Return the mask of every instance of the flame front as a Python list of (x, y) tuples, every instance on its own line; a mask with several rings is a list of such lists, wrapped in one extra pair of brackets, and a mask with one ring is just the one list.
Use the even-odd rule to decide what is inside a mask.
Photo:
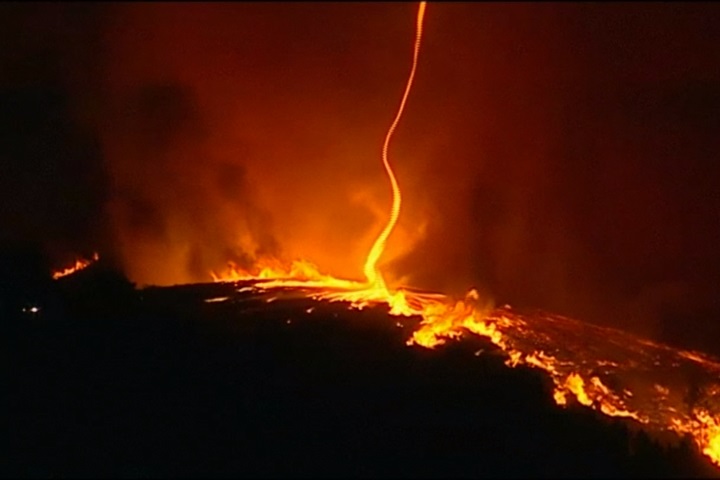
[(95, 252), (91, 260), (84, 259), (80, 258), (75, 260), (74, 264), (63, 269), (52, 272), (52, 277), (55, 281), (60, 278), (68, 276), (86, 268), (94, 262), (99, 261), (99, 254)]
[(601, 327), (556, 315), (540, 314), (526, 316), (515, 313), (508, 307), (495, 309), (472, 289), (461, 301), (436, 293), (419, 293), (401, 289), (382, 297), (377, 290), (352, 289), (353, 283), (290, 280), (254, 279), (237, 292), (269, 293), (267, 302), (278, 300), (289, 286), (294, 295), (301, 294), (317, 301), (347, 302), (350, 309), (360, 309), (376, 305), (387, 305), (392, 316), (420, 318), (419, 326), (406, 343), (432, 349), (471, 334), (487, 339), (506, 355), (506, 365), (512, 368), (523, 366), (538, 369), (548, 375), (554, 384), (553, 397), (556, 404), (563, 407), (575, 402), (609, 416), (637, 422), (650, 433), (673, 432), (681, 436), (689, 435), (703, 454), (720, 467), (720, 361), (701, 353), (678, 349), (646, 340), (616, 329)]
[(471, 290), (464, 299), (455, 300), (443, 294), (414, 292), (406, 289), (389, 290), (377, 265), (400, 214), (401, 191), (388, 159), (389, 143), (404, 111), (417, 66), (426, 2), (421, 2), (418, 11), (412, 67), (398, 111), (385, 137), (382, 152), (382, 160), (392, 188), (392, 204), (389, 220), (373, 244), (364, 264), (365, 282), (340, 279), (322, 273), (309, 261), (282, 262), (265, 258), (247, 270), (231, 263), (225, 272), (211, 274), (215, 281), (242, 281), (250, 283), (237, 291), (274, 292), (267, 300), (272, 301), (288, 288), (318, 301), (347, 302), (350, 308), (364, 308), (371, 305), (388, 305), (390, 315), (420, 318), (420, 324), (406, 344), (433, 348), (470, 333), (486, 338), (507, 355), (506, 364), (511, 367), (526, 366), (542, 370), (551, 378), (554, 385), (553, 399), (561, 407), (573, 401), (613, 417), (627, 418), (640, 423), (651, 432), (668, 431), (691, 436), (701, 451), (720, 466), (720, 362), (700, 353), (675, 349), (633, 336), (621, 331), (587, 324), (563, 317), (541, 314), (530, 316), (518, 315), (508, 308), (494, 309), (490, 302)]

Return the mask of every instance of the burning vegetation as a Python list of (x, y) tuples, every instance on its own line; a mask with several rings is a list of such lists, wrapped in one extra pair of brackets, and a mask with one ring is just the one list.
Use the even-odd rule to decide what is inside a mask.
[[(416, 278), (413, 266), (420, 267), (420, 262), (411, 262), (441, 244), (456, 246), (454, 240), (448, 240), (454, 234), (481, 251), (503, 250), (507, 244), (508, 253), (487, 269), (500, 272), (519, 272), (518, 276), (527, 274), (527, 290), (533, 290), (537, 278), (523, 266), (531, 265), (512, 261), (513, 252), (525, 252), (528, 244), (536, 244), (539, 251), (548, 243), (558, 249), (543, 253), (549, 263), (556, 261), (554, 252), (566, 250), (567, 257), (558, 261), (558, 277), (563, 279), (551, 289), (559, 292), (558, 297), (574, 297), (572, 289), (566, 292), (563, 286), (576, 280), (571, 270), (565, 271), (564, 264), (583, 264), (575, 258), (586, 259), (582, 253), (574, 253), (574, 241), (562, 242), (565, 226), (569, 230), (578, 225), (569, 220), (551, 227), (547, 237), (537, 242), (523, 219), (515, 221), (515, 214), (503, 213), (503, 204), (543, 225), (546, 219), (529, 209), (532, 198), (516, 191), (563, 189), (546, 179), (529, 189), (533, 176), (539, 176), (545, 164), (520, 163), (507, 175), (514, 179), (516, 169), (520, 188), (505, 188), (500, 182), (473, 199), (504, 219), (498, 235), (487, 235), (492, 241), (476, 243), (479, 235), (465, 233), (461, 228), (443, 228), (460, 223), (450, 207), (443, 214), (432, 215), (433, 209), (416, 203), (413, 193), (432, 198), (460, 198), (459, 203), (468, 200), (463, 197), (461, 182), (448, 182), (449, 187), (438, 188), (422, 180), (422, 155), (436, 158), (432, 144), (446, 142), (442, 134), (430, 143), (421, 132), (412, 146), (419, 153), (407, 170), (393, 170), (388, 151), (398, 125), (401, 123), (417, 72), (427, 2), (418, 2), (411, 67), (396, 113), (385, 132), (380, 158), (383, 169), (365, 174), (368, 142), (358, 140), (367, 129), (378, 140), (382, 134), (362, 123), (369, 117), (373, 126), (378, 113), (385, 107), (377, 85), (368, 83), (376, 102), (368, 102), (368, 110), (347, 121), (345, 112), (359, 110), (339, 99), (337, 102), (308, 100), (297, 93), (314, 85), (318, 92), (333, 91), (320, 81), (293, 76), (287, 83), (269, 81), (277, 72), (277, 63), (267, 62), (268, 78), (262, 77), (261, 70), (266, 60), (282, 55), (285, 61), (303, 63), (308, 59), (328, 58), (320, 53), (306, 55), (297, 46), (302, 45), (302, 39), (292, 43), (289, 50), (285, 39), (298, 33), (288, 27), (293, 15), (289, 9), (281, 9), (283, 29), (272, 33), (278, 38), (276, 47), (264, 47), (265, 43), (251, 27), (240, 27), (227, 21), (228, 28), (210, 28), (212, 40), (207, 41), (218, 48), (209, 48), (198, 40), (203, 38), (201, 21), (196, 31), (179, 21), (185, 18), (194, 25), (197, 18), (219, 14), (225, 18), (225, 6), (211, 12), (202, 11), (197, 5), (183, 11), (191, 14), (168, 17), (163, 9), (151, 6), (137, 9), (125, 6), (107, 33), (108, 38), (116, 38), (112, 62), (87, 62), (115, 66), (114, 75), (108, 75), (108, 104), (103, 111), (102, 144), (113, 186), (107, 205), (120, 253), (101, 248), (114, 262), (114, 254), (119, 255), (125, 275), (152, 288), (138, 291), (120, 272), (104, 272), (108, 257), (103, 262), (67, 281), (51, 281), (48, 277), (48, 261), (36, 261), (31, 275), (21, 279), (18, 271), (25, 273), (28, 269), (15, 266), (18, 265), (13, 257), (7, 262), (5, 284), (20, 293), (8, 301), (0, 295), (0, 306), (10, 312), (31, 314), (21, 318), (30, 319), (15, 330), (23, 333), (31, 331), (26, 325), (41, 325), (33, 320), (43, 318), (43, 325), (48, 325), (46, 338), (52, 341), (56, 322), (44, 322), (56, 314), (59, 318), (116, 318), (126, 323), (109, 325), (107, 321), (69, 323), (67, 342), (56, 342), (62, 358), (70, 342), (78, 342), (89, 352), (85, 361), (92, 365), (108, 351), (95, 334), (102, 329), (113, 342), (128, 331), (127, 324), (137, 320), (137, 329), (115, 343), (120, 354), (107, 354), (107, 365), (121, 365), (115, 360), (139, 347), (147, 350), (148, 358), (158, 359), (167, 369), (150, 369), (145, 362), (127, 362), (132, 365), (115, 377), (99, 369), (97, 377), (111, 380), (136, 377), (130, 370), (148, 372), (146, 388), (127, 388), (159, 402), (158, 411), (172, 410), (178, 419), (208, 425), (196, 414), (188, 414), (184, 405), (194, 402), (194, 399), (185, 401), (174, 392), (203, 391), (201, 383), (211, 376), (211, 369), (226, 365), (227, 377), (223, 377), (216, 397), (206, 396), (227, 402), (226, 411), (214, 405), (206, 410), (220, 413), (216, 416), (222, 428), (233, 423), (227, 419), (242, 410), (235, 398), (248, 398), (261, 389), (249, 382), (247, 390), (237, 397), (226, 395), (224, 388), (238, 379), (246, 380), (237, 366), (258, 365), (258, 386), (272, 380), (265, 358), (276, 358), (283, 347), (256, 348), (261, 352), (254, 363), (246, 359), (255, 357), (232, 357), (240, 350), (243, 355), (255, 348), (226, 347), (219, 362), (193, 361), (192, 352), (197, 350), (197, 333), (193, 328), (187, 328), (187, 352), (171, 354), (178, 338), (164, 334), (163, 328), (176, 322), (183, 329), (190, 323), (167, 321), (165, 308), (172, 313), (182, 310), (182, 319), (219, 310), (219, 321), (247, 327), (238, 317), (260, 324), (270, 317), (282, 329), (292, 324), (294, 329), (303, 313), (332, 312), (329, 323), (350, 311), (365, 310), (355, 318), (369, 319), (372, 308), (392, 317), (388, 327), (384, 322), (387, 320), (383, 314), (380, 324), (387, 330), (398, 332), (393, 325), (401, 328), (401, 341), (392, 344), (413, 359), (425, 357), (426, 352), (474, 337), (476, 342), (495, 353), (493, 360), (503, 374), (535, 377), (542, 375), (550, 389), (544, 411), (559, 412), (559, 418), (568, 413), (560, 409), (569, 407), (595, 418), (594, 412), (623, 422), (613, 422), (624, 426), (636, 427), (653, 436), (683, 437), (683, 445), (692, 445), (716, 466), (720, 466), (720, 359), (689, 348), (667, 345), (651, 334), (639, 335), (541, 311), (529, 312), (514, 307), (497, 307), (492, 299), (480, 290), (466, 288), (472, 284), (449, 263), (437, 271), (446, 273), (453, 281), (428, 288), (428, 291), (414, 288), (423, 284), (423, 271)], [(492, 408), (468, 396), (468, 411), (481, 411), (492, 416), (507, 403), (507, 398), (517, 398), (513, 386), (509, 395), (496, 395), (500, 382), (482, 382), (477, 376), (453, 369), (463, 381), (483, 386), (490, 392), (487, 398), (498, 397)], [(386, 68), (389, 63), (403, 67), (388, 54), (388, 63), (381, 62), (371, 49), (366, 63), (353, 56), (337, 64), (347, 77), (359, 77), (352, 69)], [(155, 417), (150, 413), (138, 415), (128, 407), (120, 388), (98, 402), (111, 405), (108, 425), (121, 426), (116, 411), (132, 412), (142, 423)], [(167, 395), (148, 395), (147, 392), (159, 379), (175, 382), (174, 369), (190, 371), (195, 387), (192, 390), (173, 385)], [(74, 262), (50, 273), (53, 280), (67, 279), (99, 261), (97, 252), (91, 258), (76, 258)], [(259, 442), (250, 433), (244, 455), (238, 455), (238, 441), (233, 435), (230, 456), (240, 459), (238, 468), (246, 468), (245, 459), (263, 456), (245, 452)], [(386, 207), (378, 198), (373, 182), (388, 180), (392, 201)], [(430, 219), (437, 223), (434, 228), (448, 235), (422, 245), (421, 238)], [(514, 116), (509, 116), (490, 130), (471, 122), (489, 138), (513, 125)], [(334, 149), (327, 147), (327, 138), (338, 132), (348, 132), (351, 125), (357, 137), (333, 143), (342, 145)], [(533, 152), (547, 148), (553, 155), (556, 153), (548, 144), (518, 145), (518, 157), (531, 157)], [(657, 248), (670, 252), (691, 250), (678, 234), (677, 242), (658, 242)], [(44, 382), (59, 392), (73, 381), (57, 380), (53, 368), (37, 368), (37, 373), (47, 372), (48, 378), (58, 383)], [(278, 395), (256, 396), (264, 407), (269, 397), (296, 400), (295, 394), (288, 394), (284, 378)], [(662, 283), (661, 289), (668, 289), (673, 296), (692, 302), (685, 294), (691, 288)], [(35, 438), (47, 438), (49, 451), (55, 451), (56, 445), (68, 445), (64, 431), (56, 437), (44, 435)], [(251, 9), (240, 12), (249, 25), (262, 23), (262, 12)], [(444, 66), (466, 57), (438, 48), (436, 55), (447, 62)], [(488, 443), (498, 443), (482, 423), (470, 424)], [(133, 447), (138, 439), (147, 439), (148, 444), (163, 444), (162, 438), (131, 432)], [(531, 117), (523, 103), (530, 97), (538, 110), (546, 107), (530, 93), (514, 107)], [(479, 265), (465, 255), (447, 255), (452, 260), (471, 269)], [(498, 110), (507, 108), (505, 97), (515, 97), (523, 84), (515, 85), (497, 98), (503, 98)], [(435, 409), (435, 403), (416, 393), (418, 389), (406, 388), (408, 396)], [(394, 447), (393, 443), (402, 444), (378, 427), (389, 448), (383, 445), (382, 458)], [(558, 101), (557, 117), (570, 124), (573, 118), (569, 108), (567, 116), (563, 102)], [(570, 147), (566, 154), (571, 160), (595, 150)], [(610, 145), (609, 152), (628, 151), (629, 158), (642, 148)], [(161, 55), (145, 54), (165, 41), (173, 47)], [(18, 375), (16, 391), (25, 389), (25, 378), (34, 381), (37, 376), (23, 373)], [(158, 336), (149, 338), (147, 328), (146, 315), (160, 320), (153, 326)], [(298, 310), (289, 311), (282, 302), (272, 303), (286, 298), (300, 301)], [(344, 40), (332, 38), (332, 48), (350, 41), (350, 37), (375, 38), (378, 36), (353, 34)], [(642, 170), (634, 168), (632, 159), (623, 159), (629, 179)], [(239, 37), (242, 47), (228, 46), (237, 31), (248, 31), (248, 37)], [(566, 102), (586, 105), (580, 88)], [(664, 290), (657, 294), (651, 289), (643, 298), (654, 306), (656, 297), (665, 296)], [(224, 315), (236, 306), (229, 304), (244, 302), (249, 306), (237, 314)], [(237, 416), (237, 424), (246, 426), (256, 415), (248, 408), (248, 418)], [(167, 435), (169, 425), (177, 419), (158, 422), (157, 431)], [(509, 70), (501, 74), (502, 82), (513, 76), (521, 77), (522, 71)], [(422, 423), (417, 418), (428, 418), (431, 414), (417, 415), (411, 410), (409, 424)], [(297, 415), (296, 405), (281, 410), (304, 421), (305, 415)], [(276, 429), (277, 435), (268, 435), (272, 444), (282, 440), (284, 429)], [(67, 373), (83, 370), (70, 358), (67, 363)], [(314, 333), (306, 335), (315, 342), (338, 347), (334, 341), (318, 340)], [(74, 410), (79, 404), (69, 392), (65, 404)], [(320, 142), (307, 134), (317, 131), (327, 152), (315, 147)], [(443, 150), (443, 159), (462, 158), (457, 152)], [(91, 379), (74, 383), (101, 391)], [(543, 56), (524, 52), (544, 69)], [(273, 428), (259, 421), (256, 432), (273, 432)], [(623, 250), (623, 243), (608, 242), (608, 251)], [(485, 175), (488, 186), (506, 174)], [(638, 235), (643, 248), (651, 224)], [(37, 344), (38, 352), (47, 346), (30, 336), (28, 345)], [(87, 337), (79, 342), (76, 334), (90, 325)], [(281, 415), (269, 410), (268, 419), (278, 416), (278, 424), (287, 423)], [(448, 133), (465, 117), (460, 114), (454, 122), (448, 122)], [(217, 284), (194, 285), (209, 275)], [(446, 260), (442, 258), (444, 248), (437, 248), (436, 266)], [(371, 348), (356, 348), (369, 356), (376, 355), (370, 340)], [(456, 106), (441, 95), (427, 95), (441, 98), (451, 111)], [(314, 419), (297, 431), (315, 430)], [(586, 135), (597, 135), (596, 124), (589, 124)], [(353, 415), (331, 415), (331, 422), (337, 418), (356, 420)], [(32, 295), (25, 295), (26, 285), (38, 285)], [(206, 350), (214, 355), (220, 342), (213, 342)], [(617, 303), (600, 292), (596, 294), (610, 305)], [(488, 98), (496, 95), (490, 81), (486, 89)], [(303, 171), (322, 171), (323, 175), (299, 175)], [(193, 444), (203, 444), (196, 435), (187, 435)], [(542, 80), (562, 89), (563, 81)], [(642, 262), (627, 266), (643, 273)], [(260, 333), (274, 338), (278, 330), (273, 329)], [(496, 56), (502, 64), (507, 57), (501, 49)], [(560, 202), (547, 200), (548, 209), (555, 209)], [(442, 354), (427, 356), (433, 360), (453, 350), (447, 347)], [(518, 126), (517, 131), (526, 136), (528, 126)], [(495, 148), (487, 147), (488, 158), (494, 158)], [(428, 435), (433, 443), (438, 436), (435, 429)], [(535, 452), (538, 441), (525, 442)], [(47, 366), (54, 367), (54, 357), (48, 355)], [(308, 44), (317, 43), (311, 34), (304, 41)], [(434, 266), (422, 265), (432, 277)], [(425, 449), (403, 446), (426, 455)], [(472, 340), (461, 346), (475, 350)], [(257, 53), (243, 57), (243, 48)], [(372, 69), (366, 75), (379, 83)], [(634, 130), (627, 130), (629, 137), (640, 137)], [(220, 428), (206, 428), (213, 437)], [(674, 215), (660, 216), (673, 224)], [(528, 243), (512, 240), (527, 235)], [(289, 363), (294, 366), (297, 359), (288, 354)], [(443, 394), (447, 393), (443, 388), (427, 388)], [(54, 401), (52, 395), (32, 395)], [(343, 403), (333, 395), (328, 403)], [(31, 407), (29, 417), (35, 422), (37, 417)], [(115, 444), (108, 443), (107, 452), (116, 450)], [(165, 288), (168, 284), (181, 287), (174, 291)], [(360, 382), (352, 387), (361, 391), (365, 386)], [(440, 67), (438, 76), (447, 75), (447, 70)], [(131, 308), (143, 314), (126, 315)], [(613, 38), (612, 42), (625, 46), (626, 42)], [(73, 415), (57, 415), (74, 422)], [(622, 450), (622, 442), (608, 441)], [(357, 449), (337, 442), (341, 449)], [(37, 355), (27, 355), (29, 366)], [(286, 71), (298, 71), (286, 62)], [(464, 412), (452, 411), (464, 421)], [(684, 217), (681, 206), (677, 208), (677, 216)], [(167, 352), (157, 346), (166, 341)], [(25, 432), (23, 428), (12, 428), (7, 431)], [(594, 200), (597, 193), (593, 189), (588, 196)], [(503, 418), (497, 430), (507, 427)], [(295, 443), (287, 450), (298, 453)], [(198, 309), (194, 302), (200, 299), (204, 302)], [(473, 84), (462, 75), (451, 75)], [(17, 355), (26, 355), (21, 344)], [(349, 87), (343, 83), (341, 98)], [(316, 394), (309, 395), (315, 408)], [(560, 457), (566, 456), (566, 449), (560, 448)], [(174, 40), (185, 41), (179, 49)], [(100, 247), (101, 244), (89, 239), (88, 243)], [(325, 166), (338, 170), (325, 173)], [(531, 120), (541, 125), (543, 117)], [(607, 257), (598, 255), (598, 265)], [(401, 159), (396, 166), (408, 167)], [(614, 183), (616, 175), (605, 175)], [(582, 60), (593, 63), (592, 55)], [(566, 42), (564, 35), (558, 35), (559, 41)], [(111, 464), (101, 455), (92, 455)], [(324, 72), (312, 64), (311, 70)], [(455, 88), (450, 84), (444, 87), (449, 91)], [(648, 203), (657, 199), (649, 194)], [(245, 81), (244, 89), (235, 85)], [(698, 190), (714, 188), (700, 185)], [(227, 428), (235, 435), (239, 429)], [(488, 115), (489, 123), (498, 120)], [(483, 362), (468, 362), (475, 367)], [(528, 255), (533, 256), (538, 252), (529, 250)], [(255, 331), (255, 323), (246, 329)], [(539, 402), (528, 401), (533, 408)], [(178, 369), (178, 359), (185, 363)], [(297, 391), (308, 390), (304, 384)], [(73, 426), (59, 430), (73, 431)], [(584, 318), (583, 313), (570, 316)], [(358, 395), (347, 395), (355, 401)], [(103, 429), (114, 433), (114, 427)], [(524, 430), (519, 438), (526, 440)], [(413, 205), (409, 213), (405, 205)], [(527, 415), (544, 419), (543, 415)], [(604, 136), (597, 143), (606, 143)], [(375, 410), (368, 414), (375, 419)], [(381, 23), (372, 28), (384, 28)], [(672, 272), (660, 276), (672, 277)], [(347, 378), (337, 374), (332, 378)], [(241, 358), (234, 364), (230, 359)], [(504, 157), (497, 164), (504, 164)]]
[(71, 275), (77, 272), (86, 268), (95, 262), (99, 261), (99, 255), (96, 251), (90, 260), (87, 259), (79, 258), (75, 260), (74, 264), (62, 269), (54, 271), (52, 274), (52, 278), (55, 280)]
[(553, 400), (562, 407), (575, 402), (612, 417), (625, 418), (638, 423), (650, 433), (674, 432), (679, 435), (690, 435), (699, 449), (716, 464), (720, 466), (720, 361), (702, 353), (674, 348), (647, 340), (616, 329), (601, 327), (560, 316), (545, 313), (523, 314), (515, 312), (509, 307), (495, 309), (483, 302), (474, 290), (459, 302), (441, 294), (415, 292), (401, 288), (384, 297), (376, 290), (349, 289), (348, 283), (322, 275), (301, 279), (291, 279), (280, 275), (274, 279), (266, 270), (264, 279), (258, 279), (238, 290), (271, 293), (267, 301), (275, 300), (277, 294), (289, 291), (302, 294), (319, 301), (346, 301), (350, 307), (359, 309), (378, 304), (386, 304), (392, 316), (421, 318), (420, 326), (406, 343), (432, 349), (472, 333), (487, 338), (507, 355), (506, 366), (526, 366), (542, 370), (552, 379), (554, 386)]
[(652, 432), (674, 432), (680, 435), (690, 435), (700, 450), (716, 464), (720, 466), (720, 362), (701, 353), (671, 348), (613, 329), (599, 327), (559, 316), (544, 314), (524, 315), (513, 312), (509, 307), (495, 309), (472, 289), (463, 300), (457, 301), (443, 294), (417, 292), (401, 288), (393, 290), (388, 287), (377, 265), (400, 214), (401, 202), (400, 187), (388, 159), (388, 145), (405, 107), (416, 70), (426, 4), (421, 1), (418, 11), (412, 67), (398, 111), (386, 135), (382, 151), (382, 161), (392, 188), (392, 203), (389, 220), (374, 242), (364, 264), (365, 282), (339, 279), (322, 273), (309, 261), (296, 261), (289, 264), (273, 260), (260, 261), (253, 269), (243, 269), (232, 263), (225, 272), (211, 274), (215, 281), (252, 281), (251, 286), (240, 289), (270, 292), (294, 291), (320, 301), (347, 302), (351, 308), (361, 309), (370, 305), (387, 304), (391, 315), (422, 318), (420, 325), (406, 344), (432, 348), (470, 333), (487, 338), (506, 353), (508, 366), (524, 365), (541, 369), (549, 375), (554, 384), (554, 400), (560, 407), (574, 401), (610, 416), (631, 419)]

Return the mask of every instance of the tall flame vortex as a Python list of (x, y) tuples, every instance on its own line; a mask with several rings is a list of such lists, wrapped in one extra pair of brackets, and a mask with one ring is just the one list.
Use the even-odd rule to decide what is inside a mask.
[(388, 149), (391, 138), (400, 120), (411, 89), (417, 65), (423, 29), (423, 24), (426, 2), (422, 1), (419, 6), (417, 16), (416, 35), (414, 47), (412, 66), (405, 90), (396, 115), (385, 137), (382, 152), (383, 163), (392, 187), (392, 204), (390, 217), (387, 224), (375, 241), (366, 259), (364, 266), (364, 273), (370, 286), (377, 289), (386, 290), (384, 279), (376, 265), (384, 250), (386, 242), (397, 222), (401, 206), (401, 192), (396, 178), (388, 160)]
[[(373, 245), (363, 267), (367, 283), (341, 279), (320, 273), (312, 263), (300, 260), (288, 265), (274, 259), (258, 259), (252, 273), (230, 263), (225, 273), (212, 275), (216, 281), (252, 281), (236, 291), (268, 292), (267, 302), (275, 301), (285, 289), (291, 288), (294, 296), (299, 292), (317, 301), (344, 302), (357, 309), (379, 304), (388, 304), (390, 315), (423, 318), (406, 344), (432, 348), (470, 333), (486, 338), (507, 354), (506, 364), (511, 367), (522, 365), (539, 368), (549, 375), (554, 385), (553, 398), (557, 404), (563, 406), (574, 400), (609, 416), (634, 419), (650, 432), (674, 432), (680, 435), (691, 435), (701, 451), (720, 467), (720, 361), (696, 352), (681, 350), (636, 337), (623, 332), (552, 315), (519, 315), (507, 307), (492, 310), (492, 305), (472, 290), (461, 301), (439, 293), (417, 292), (402, 288), (390, 293), (376, 264), (398, 219), (401, 205), (400, 188), (388, 160), (388, 145), (401, 117), (411, 88), (417, 65), (426, 2), (420, 2), (412, 68), (398, 112), (386, 135), (382, 153), (383, 163), (392, 186), (393, 200), (389, 221)], [(230, 296), (205, 300), (211, 303), (226, 301)]]

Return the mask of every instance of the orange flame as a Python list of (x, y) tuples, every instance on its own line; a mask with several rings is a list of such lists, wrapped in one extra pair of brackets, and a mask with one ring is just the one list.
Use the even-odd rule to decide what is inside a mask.
[[(412, 67), (398, 111), (385, 137), (382, 152), (382, 160), (392, 188), (392, 204), (389, 220), (373, 244), (364, 264), (365, 282), (338, 279), (321, 273), (310, 261), (294, 261), (290, 265), (276, 260), (263, 259), (247, 270), (230, 263), (226, 272), (212, 274), (214, 281), (252, 281), (251, 287), (242, 288), (258, 291), (291, 287), (316, 300), (348, 302), (352, 309), (377, 304), (388, 304), (390, 315), (422, 318), (419, 326), (406, 343), (433, 349), (451, 339), (458, 339), (469, 332), (487, 339), (507, 355), (506, 365), (513, 367), (524, 365), (544, 370), (554, 383), (553, 399), (562, 407), (573, 400), (608, 416), (633, 419), (652, 431), (669, 431), (691, 435), (699, 449), (716, 464), (720, 465), (720, 375), (720, 362), (698, 353), (679, 350), (638, 338), (617, 330), (599, 327), (556, 316), (523, 317), (505, 309), (494, 310), (489, 301), (482, 302), (476, 290), (471, 290), (464, 299), (456, 301), (442, 294), (414, 292), (404, 289), (389, 292), (377, 264), (399, 217), (401, 202), (400, 188), (388, 159), (389, 143), (403, 113), (416, 71), (426, 5), (424, 1), (419, 4)], [(688, 391), (687, 369), (705, 378), (707, 383), (700, 405), (687, 405), (682, 392)], [(586, 342), (590, 337), (597, 345), (588, 346)], [(276, 300), (274, 294), (268, 301)]]
[(76, 259), (74, 264), (61, 270), (54, 271), (52, 274), (52, 278), (56, 280), (60, 278), (68, 276), (86, 268), (94, 262), (99, 260), (99, 254), (95, 251), (91, 260), (83, 259)]
[(263, 284), (267, 288), (273, 286), (326, 287), (344, 288), (353, 292), (345, 292), (347, 300), (356, 300), (362, 298), (380, 301), (398, 297), (388, 291), (384, 278), (376, 265), (384, 251), (386, 243), (398, 220), (401, 206), (401, 193), (399, 185), (388, 159), (389, 144), (404, 111), (412, 86), (417, 66), (423, 30), (423, 24), (427, 1), (421, 1), (418, 8), (412, 66), (398, 110), (385, 136), (382, 151), (382, 161), (391, 184), (392, 194), (392, 203), (389, 220), (373, 244), (367, 256), (363, 269), (366, 279), (365, 283), (340, 279), (320, 274), (313, 264), (304, 260), (296, 260), (289, 266), (273, 259), (260, 259), (250, 270), (241, 268), (231, 262), (225, 271), (219, 274), (211, 271), (211, 276), (216, 281), (262, 280), (275, 279), (275, 282)]
[(368, 255), (364, 265), (364, 273), (369, 284), (374, 287), (386, 290), (385, 282), (376, 265), (384, 250), (385, 244), (398, 219), (401, 206), (401, 192), (397, 181), (388, 159), (388, 149), (391, 138), (400, 120), (411, 89), (417, 66), (420, 46), (422, 37), (424, 15), (427, 2), (422, 1), (419, 6), (416, 25), (416, 36), (414, 46), (412, 67), (398, 111), (385, 137), (382, 152), (382, 158), (384, 166), (391, 183), (392, 191), (392, 204), (390, 217), (385, 227), (375, 241)]

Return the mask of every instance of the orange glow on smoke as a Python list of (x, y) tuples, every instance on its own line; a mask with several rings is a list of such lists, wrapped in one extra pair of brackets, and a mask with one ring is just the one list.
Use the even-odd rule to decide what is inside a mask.
[[(386, 305), (393, 316), (420, 318), (421, 322), (406, 344), (432, 348), (471, 333), (487, 339), (507, 355), (506, 364), (511, 367), (524, 366), (541, 369), (553, 380), (553, 400), (562, 407), (573, 401), (612, 417), (626, 418), (640, 423), (651, 432), (669, 431), (692, 436), (699, 449), (715, 463), (720, 466), (720, 362), (696, 352), (683, 351), (641, 339), (617, 330), (598, 327), (555, 315), (520, 316), (507, 308), (495, 309), (489, 299), (483, 299), (472, 289), (464, 299), (456, 300), (439, 293), (420, 293), (405, 289), (389, 290), (377, 265), (399, 217), (402, 197), (399, 184), (388, 160), (389, 143), (401, 117), (412, 86), (418, 60), (426, 2), (421, 2), (417, 14), (417, 25), (412, 67), (398, 111), (386, 135), (382, 151), (382, 160), (392, 188), (392, 204), (389, 220), (373, 244), (364, 263), (365, 282), (340, 279), (320, 273), (319, 268), (307, 261), (284, 262), (265, 257), (246, 270), (231, 262), (226, 271), (212, 274), (214, 281), (247, 281), (251, 285), (243, 288), (261, 292), (276, 289), (291, 288), (319, 301), (346, 302), (350, 308), (364, 308), (371, 305)], [(698, 395), (700, 400), (689, 406), (685, 400), (688, 389), (697, 387), (690, 384), (690, 377), (705, 379)]]
[(92, 260), (82, 259), (76, 259), (73, 265), (60, 270), (54, 271), (52, 274), (52, 278), (56, 280), (60, 278), (68, 276), (86, 268), (94, 262), (99, 260), (99, 255), (97, 252), (93, 254)]

